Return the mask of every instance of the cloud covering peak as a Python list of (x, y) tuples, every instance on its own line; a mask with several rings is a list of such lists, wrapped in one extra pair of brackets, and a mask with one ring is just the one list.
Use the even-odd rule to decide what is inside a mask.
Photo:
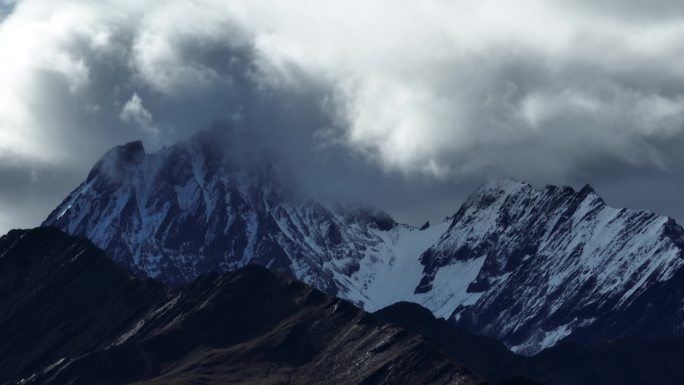
[[(45, 182), (44, 173), (72, 175), (60, 184), (45, 186), (51, 206), (108, 147), (140, 137), (153, 147), (171, 143), (216, 120), (237, 120), (282, 151), (296, 167), (324, 178), (325, 172), (307, 169), (314, 158), (324, 167), (347, 167), (350, 178), (381, 174), (398, 184), (425, 186), (424, 191), (439, 191), (437, 200), (453, 200), (479, 180), (494, 175), (509, 175), (539, 183), (642, 183), (644, 174), (676, 178), (683, 161), (680, 151), (684, 128), (684, 49), (684, 7), (673, 1), (514, 1), (319, 1), (211, 0), (154, 2), (65, 0), (58, 3), (38, 0), (0, 1), (0, 80), (0, 178), (28, 173), (38, 177), (24, 178), (27, 189)], [(618, 203), (650, 204), (640, 198), (617, 194)], [(357, 193), (373, 201), (374, 188)], [(0, 202), (13, 200), (11, 194), (3, 191)], [(408, 192), (400, 205), (416, 196)]]

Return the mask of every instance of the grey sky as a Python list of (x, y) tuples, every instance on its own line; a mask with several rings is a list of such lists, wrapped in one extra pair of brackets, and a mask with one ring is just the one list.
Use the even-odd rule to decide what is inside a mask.
[(158, 2), (65, 0), (61, 2), (34, 0), (0, 2), (0, 233), (14, 227), (34, 227), (84, 178), (92, 164), (111, 146), (139, 138), (152, 150), (182, 139), (220, 119), (236, 119), (281, 152), (312, 191), (325, 197), (345, 197), (377, 204), (400, 219), (416, 223), (452, 214), (465, 195), (484, 179), (502, 174), (538, 184), (593, 184), (610, 204), (649, 209), (684, 220), (684, 204), (679, 197), (684, 174), (684, 6), (675, 1), (477, 1), (317, 1), (211, 0)]

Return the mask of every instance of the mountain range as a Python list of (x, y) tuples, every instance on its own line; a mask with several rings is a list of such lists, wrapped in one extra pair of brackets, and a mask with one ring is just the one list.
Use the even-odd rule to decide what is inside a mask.
[(495, 339), (476, 335), (445, 320), (435, 318), (430, 311), (414, 303), (398, 302), (371, 315), (348, 303), (281, 274), (253, 264), (227, 273), (210, 273), (179, 289), (170, 288), (154, 280), (137, 278), (86, 239), (66, 235), (58, 229), (46, 227), (29, 230), (14, 230), (0, 239), (0, 383), (8, 385), (45, 384), (223, 384), (227, 383), (256, 384), (398, 384), (601, 385), (682, 384), (684, 375), (679, 359), (684, 352), (684, 338), (625, 340), (587, 347), (565, 342), (531, 357), (516, 355)]
[(684, 335), (684, 230), (671, 219), (644, 211), (610, 208), (589, 185), (579, 190), (554, 186), (537, 187), (503, 177), (486, 182), (441, 223), (420, 227), (398, 223), (382, 211), (364, 206), (331, 204), (312, 198), (296, 186), (278, 160), (258, 147), (251, 148), (230, 126), (217, 125), (177, 144), (148, 155), (140, 141), (111, 149), (93, 168), (88, 177), (46, 219), (43, 226), (54, 226), (67, 233), (88, 238), (116, 261), (141, 276), (154, 278), (172, 286), (182, 286), (209, 272), (229, 271), (255, 263), (290, 276), (372, 312), (401, 301), (420, 304), (436, 316), (470, 332), (495, 338), (516, 352), (530, 356), (562, 341), (595, 344), (630, 337), (648, 338)]

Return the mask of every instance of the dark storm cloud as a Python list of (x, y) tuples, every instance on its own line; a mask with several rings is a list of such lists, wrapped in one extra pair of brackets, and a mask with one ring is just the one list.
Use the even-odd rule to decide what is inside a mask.
[[(680, 150), (684, 135), (684, 24), (679, 22), (684, 14), (680, 2), (600, 1), (567, 2), (526, 0), (514, 3), (443, 1), (395, 3), (390, 1), (339, 3), (295, 1), (285, 3), (251, 0), (148, 3), (70, 0), (59, 4), (27, 0), (14, 4), (0, 1), (0, 13), (10, 14), (0, 25), (0, 80), (0, 229), (37, 224), (87, 173), (91, 165), (112, 145), (143, 138), (149, 151), (173, 143), (219, 120), (230, 120), (255, 133), (265, 145), (279, 152), (293, 170), (294, 177), (309, 191), (324, 198), (357, 200), (379, 205), (404, 220), (415, 222), (453, 214), (459, 201), (483, 179), (505, 174), (537, 184), (594, 184), (612, 202), (684, 216), (684, 205), (675, 198), (684, 165)], [(647, 183), (662, 187), (658, 196), (645, 194)]]

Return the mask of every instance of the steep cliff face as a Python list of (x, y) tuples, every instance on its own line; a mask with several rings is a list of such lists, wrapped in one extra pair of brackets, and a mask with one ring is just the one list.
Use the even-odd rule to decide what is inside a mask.
[(531, 354), (567, 338), (583, 342), (597, 342), (630, 335), (683, 335), (681, 294), (681, 276), (684, 230), (670, 219), (646, 212), (608, 207), (588, 185), (578, 192), (568, 187), (535, 187), (507, 179), (495, 179), (483, 185), (447, 221), (420, 228), (396, 223), (389, 215), (370, 208), (332, 206), (314, 200), (299, 191), (274, 159), (230, 131), (215, 127), (176, 145), (148, 155), (137, 141), (111, 150), (95, 166), (89, 176), (44, 222), (72, 234), (86, 236), (115, 260), (141, 274), (175, 285), (182, 285), (207, 272), (231, 270), (253, 262), (278, 270), (372, 311), (399, 301), (415, 302), (472, 331), (496, 337), (520, 353)]

